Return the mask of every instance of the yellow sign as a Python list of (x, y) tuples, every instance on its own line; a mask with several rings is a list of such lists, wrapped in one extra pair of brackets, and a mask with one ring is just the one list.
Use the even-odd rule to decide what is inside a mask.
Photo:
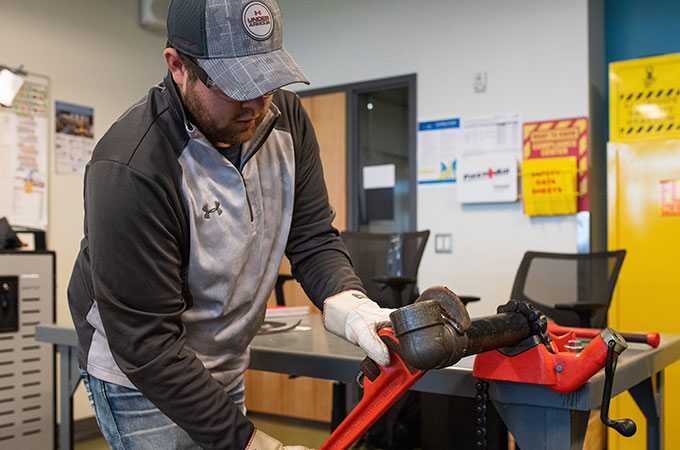
[(577, 211), (589, 211), (588, 182), (588, 162), (589, 158), (588, 145), (588, 119), (584, 117), (578, 117), (535, 122), (528, 122), (523, 124), (523, 141), (524, 159), (544, 158), (573, 156), (577, 157), (578, 165), (577, 181), (579, 188)]
[(680, 138), (680, 53), (672, 54), (611, 63), (609, 67), (610, 115), (610, 142), (629, 142), (676, 138)]
[(553, 158), (531, 159), (522, 161), (522, 182), (525, 214), (532, 216), (539, 215), (573, 214), (577, 212), (576, 165), (576, 157)]
[(680, 215), (680, 179), (674, 179), (672, 180), (666, 180), (661, 182), (661, 215), (665, 216)]

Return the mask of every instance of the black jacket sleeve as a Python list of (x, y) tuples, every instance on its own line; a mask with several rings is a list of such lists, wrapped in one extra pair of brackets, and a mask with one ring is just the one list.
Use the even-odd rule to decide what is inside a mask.
[(282, 115), (288, 119), (295, 148), (296, 177), (295, 184), (295, 198), (292, 222), (286, 251), (294, 276), (301, 284), (308, 297), (321, 309), (326, 298), (348, 289), (355, 289), (365, 292), (361, 282), (354, 272), (347, 250), (332, 223), (335, 213), (329, 203), (327, 189), (325, 184), (317, 139), (312, 124), (297, 95), (290, 92), (281, 92), (285, 97), (281, 102)]
[(182, 291), (181, 233), (179, 219), (171, 208), (166, 192), (156, 183), (123, 163), (103, 160), (92, 163), (87, 171), (85, 191), (89, 245), (94, 294), (111, 351), (119, 367), (147, 398), (205, 449), (244, 449), (253, 431), (253, 426), (240, 412), (220, 385), (191, 351), (185, 348), (185, 331), (180, 317), (187, 307)]

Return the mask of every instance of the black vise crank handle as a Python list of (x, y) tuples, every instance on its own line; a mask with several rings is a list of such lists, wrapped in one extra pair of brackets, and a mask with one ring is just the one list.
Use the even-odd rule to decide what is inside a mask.
[(601, 411), (601, 421), (607, 426), (612, 428), (625, 437), (633, 436), (637, 430), (637, 426), (633, 420), (625, 418), (624, 419), (612, 420), (608, 417), (608, 413), (611, 396), (614, 375), (616, 363), (614, 357), (616, 342), (613, 340), (608, 343), (608, 347), (605, 366), (605, 381)]

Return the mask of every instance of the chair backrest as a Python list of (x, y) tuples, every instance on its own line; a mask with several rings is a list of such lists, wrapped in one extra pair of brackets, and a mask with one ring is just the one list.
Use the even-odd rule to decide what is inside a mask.
[[(559, 324), (567, 326), (579, 326), (579, 317), (575, 312), (555, 309), (556, 304), (595, 303), (604, 303), (609, 305), (622, 263), (625, 256), (625, 250), (579, 254), (551, 253), (530, 251), (526, 252), (517, 272), (511, 295), (512, 299), (532, 303), (547, 316)], [(607, 308), (594, 313), (590, 321), (590, 327), (601, 328), (607, 325)]]
[(411, 303), (417, 296), (417, 289), (416, 284), (418, 268), (429, 236), (429, 230), (424, 231), (397, 233), (375, 233), (344, 231), (341, 236), (349, 252), (355, 271), (363, 283), (369, 297), (384, 307), (398, 307)]

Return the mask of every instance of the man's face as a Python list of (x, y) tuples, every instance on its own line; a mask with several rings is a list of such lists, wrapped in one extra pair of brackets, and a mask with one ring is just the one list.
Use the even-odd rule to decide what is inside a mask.
[(183, 100), (193, 122), (213, 145), (225, 144), (232, 145), (244, 143), (253, 137), (257, 127), (263, 120), (272, 101), (271, 95), (241, 102), (230, 98), (216, 87), (208, 88), (198, 79), (196, 75), (189, 71), (188, 79), (182, 91)]

